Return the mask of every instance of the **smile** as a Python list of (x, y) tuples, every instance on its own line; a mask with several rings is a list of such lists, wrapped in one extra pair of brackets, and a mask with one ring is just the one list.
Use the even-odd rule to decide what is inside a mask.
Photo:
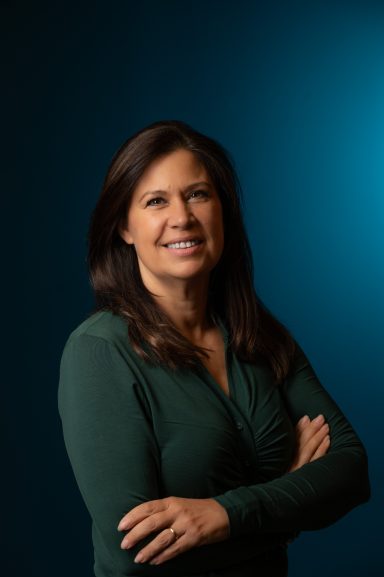
[(186, 241), (171, 243), (164, 245), (168, 248), (175, 249), (183, 249), (192, 247), (197, 245), (201, 243), (201, 241), (199, 240), (190, 240)]

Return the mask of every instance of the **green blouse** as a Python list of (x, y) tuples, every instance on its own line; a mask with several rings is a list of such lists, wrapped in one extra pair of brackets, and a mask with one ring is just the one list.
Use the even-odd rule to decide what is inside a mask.
[[(241, 363), (226, 345), (226, 357), (230, 393), (227, 397), (202, 364), (200, 372), (182, 370), (174, 371), (145, 363), (129, 345), (126, 323), (111, 312), (97, 312), (81, 324), (69, 337), (62, 356), (59, 392), (59, 408), (66, 447), (79, 488), (92, 518), (92, 534), (95, 553), (95, 576), (100, 577), (126, 577), (157, 575), (167, 577), (245, 577), (282, 576), (286, 574), (286, 543), (297, 531), (321, 528), (335, 521), (369, 496), (366, 455), (363, 446), (340, 410), (320, 384), (302, 351), (298, 349), (291, 377), (279, 387), (273, 384), (271, 371), (261, 358), (258, 364)], [(119, 549), (123, 534), (117, 531), (118, 522), (133, 507), (143, 502), (167, 496), (198, 498), (214, 497), (227, 511), (230, 521), (230, 539), (220, 543), (196, 548), (160, 566), (134, 564), (133, 558), (143, 543), (130, 551)], [(305, 414), (313, 418), (322, 412), (330, 426), (331, 448), (326, 456), (291, 473), (286, 473), (293, 456), (295, 422)]]

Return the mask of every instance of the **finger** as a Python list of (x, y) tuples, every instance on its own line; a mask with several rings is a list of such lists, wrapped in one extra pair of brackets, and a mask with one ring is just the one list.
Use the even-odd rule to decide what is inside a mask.
[(289, 470), (293, 471), (299, 468), (305, 464), (310, 462), (319, 447), (327, 435), (329, 431), (329, 426), (325, 423), (318, 432), (312, 435), (305, 445), (300, 447), (297, 452), (296, 457)]
[[(135, 546), (138, 542), (147, 537), (152, 533), (161, 531), (171, 526), (173, 521), (167, 512), (162, 511), (162, 512), (152, 514), (152, 515), (144, 519), (131, 528), (124, 537), (121, 543), (121, 549), (129, 549)], [(172, 532), (168, 531), (172, 535)]]
[[(160, 557), (170, 550), (172, 556), (179, 554), (179, 546), (173, 547), (177, 544), (178, 536), (169, 526), (158, 535), (152, 541), (139, 551), (134, 560), (137, 563), (145, 563), (153, 560), (156, 558)], [(167, 559), (169, 558), (166, 554)]]
[(302, 459), (305, 462), (309, 462), (329, 432), (329, 426), (325, 423), (307, 442), (302, 449), (301, 453), (302, 455)]
[(301, 432), (303, 431), (306, 426), (310, 423), (310, 420), (308, 415), (305, 415), (297, 422), (296, 427), (296, 431)]
[(165, 499), (161, 499), (157, 500), (154, 500), (143, 503), (135, 507), (121, 519), (118, 525), (118, 531), (126, 530), (130, 529), (140, 522), (154, 514), (165, 510), (168, 508), (167, 503)]
[(298, 442), (299, 448), (306, 446), (307, 444), (324, 424), (325, 420), (323, 415), (319, 415), (299, 431), (299, 435)]
[(159, 565), (185, 552), (193, 547), (194, 543), (188, 539), (184, 534), (180, 538), (158, 555), (152, 558), (149, 564), (152, 565)]
[(330, 445), (330, 437), (331, 436), (327, 435), (325, 437), (318, 448), (313, 455), (311, 459), (311, 461), (318, 459), (326, 454), (329, 449)]

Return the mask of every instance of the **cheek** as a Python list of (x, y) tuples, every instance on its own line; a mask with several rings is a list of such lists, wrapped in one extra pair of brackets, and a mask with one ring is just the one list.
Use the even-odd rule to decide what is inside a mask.
[(135, 215), (134, 213), (128, 221), (128, 229), (129, 233), (133, 240), (132, 240), (135, 245), (144, 245), (148, 243), (154, 243), (159, 227), (157, 220), (159, 219), (151, 218), (143, 218), (142, 215)]
[(211, 237), (214, 243), (214, 251), (221, 254), (224, 248), (224, 226), (221, 215), (221, 211), (219, 209), (215, 214), (211, 215), (211, 216), (206, 223), (206, 225), (210, 232)]

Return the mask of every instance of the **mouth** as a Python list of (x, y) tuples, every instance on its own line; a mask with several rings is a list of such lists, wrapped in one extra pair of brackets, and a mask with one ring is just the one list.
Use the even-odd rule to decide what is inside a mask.
[(168, 243), (163, 245), (164, 247), (172, 249), (184, 249), (193, 247), (198, 245), (202, 243), (202, 240), (196, 239), (190, 239), (190, 240), (171, 242), (173, 243)]

